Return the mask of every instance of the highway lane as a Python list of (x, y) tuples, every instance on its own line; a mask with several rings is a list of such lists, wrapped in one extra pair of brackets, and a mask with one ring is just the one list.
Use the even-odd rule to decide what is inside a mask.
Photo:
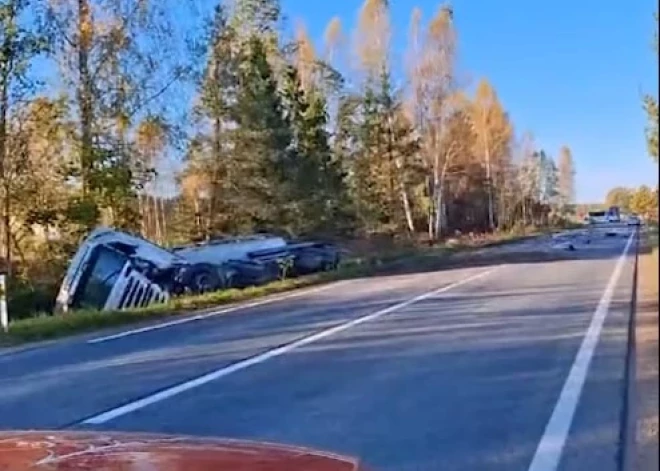
[(306, 335), (396, 304), (433, 289), (440, 288), (484, 271), (480, 269), (455, 270), (428, 275), (423, 274), (358, 280), (336, 285), (328, 289), (229, 314), (96, 344), (88, 344), (85, 338), (64, 342), (45, 348), (0, 357), (0, 428), (65, 427), (105, 409), (240, 360), (277, 346), (294, 341)]
[[(7, 360), (13, 360), (10, 374), (0, 382), (0, 427), (73, 427), (246, 437), (296, 443), (361, 456), (378, 470), (488, 469), (528, 469), (583, 339), (626, 242), (623, 238), (607, 240), (600, 256), (559, 262), (506, 266), (493, 273), (405, 306), (236, 372), (97, 425), (80, 425), (80, 421), (201, 375), (312, 333), (353, 320), (485, 271), (481, 268), (365, 280), (244, 314), (196, 322), (94, 345), (79, 342), (1, 360), (0, 371), (6, 371)], [(630, 291), (631, 263), (624, 261), (596, 352), (590, 368), (560, 463), (560, 470), (585, 469), (585, 465), (614, 470), (625, 342), (625, 317)], [(49, 355), (55, 360), (42, 369), (37, 365)], [(54, 364), (64, 365), (64, 370), (55, 371)]]

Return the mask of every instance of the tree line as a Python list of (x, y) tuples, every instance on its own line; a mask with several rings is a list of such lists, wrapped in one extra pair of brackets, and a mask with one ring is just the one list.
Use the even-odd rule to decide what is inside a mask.
[[(301, 22), (290, 32), (278, 0), (235, 0), (218, 4), (211, 13), (200, 13), (193, 0), (0, 0), (0, 256), (9, 268), (31, 266), (56, 278), (82, 236), (99, 223), (133, 231), (164, 245), (231, 234), (269, 231), (296, 237), (317, 236), (365, 237), (374, 234), (421, 237), (436, 241), (456, 231), (491, 231), (545, 225), (568, 216), (575, 198), (575, 168), (570, 148), (559, 148), (556, 159), (536, 144), (530, 132), (518, 133), (494, 86), (483, 77), (471, 94), (458, 69), (459, 37), (452, 8), (444, 4), (426, 18), (417, 7), (411, 12), (406, 53), (400, 58), (394, 52), (389, 8), (387, 0), (364, 0), (354, 31), (346, 31), (338, 17), (329, 22), (322, 44), (314, 44)], [(204, 28), (182, 28), (180, 19), (204, 14)], [(180, 100), (192, 89), (192, 103)], [(168, 179), (163, 173), (168, 166), (175, 169)]]
[(642, 185), (636, 188), (618, 187), (613, 188), (607, 193), (606, 200), (606, 206), (618, 206), (622, 212), (636, 214), (646, 219), (657, 223), (658, 219), (658, 192), (657, 188), (654, 189), (646, 185)]
[[(647, 116), (648, 122), (645, 130), (648, 154), (657, 164), (659, 156), (659, 143), (658, 139), (659, 125), (659, 117), (658, 98), (652, 94), (648, 93), (643, 96), (643, 106)], [(657, 11), (654, 15), (654, 21), (656, 29), (654, 33), (652, 48), (654, 52), (655, 59), (657, 60), (659, 51), (658, 48), (658, 15)]]
[[(651, 221), (658, 222), (658, 211), (659, 191), (657, 183), (654, 189), (646, 185), (642, 185), (638, 188), (616, 187), (611, 189), (606, 196), (606, 203), (611, 206), (618, 206), (624, 211), (638, 214)], [(643, 96), (643, 106), (647, 116), (647, 125), (645, 129), (645, 134), (648, 154), (657, 164), (659, 154), (658, 145), (659, 119), (658, 96), (648, 93)], [(658, 56), (658, 12), (654, 16), (655, 29), (652, 46), (656, 61)]]

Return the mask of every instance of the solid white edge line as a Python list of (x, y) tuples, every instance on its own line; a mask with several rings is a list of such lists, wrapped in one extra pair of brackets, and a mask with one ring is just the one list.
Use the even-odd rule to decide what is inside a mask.
[(85, 341), (89, 344), (98, 344), (131, 336), (176, 326), (187, 323), (206, 319), (220, 315), (261, 306), (309, 294), (317, 293), (347, 283), (346, 279), (325, 285), (313, 288), (301, 290), (296, 290), (279, 296), (275, 296), (228, 307), (197, 315), (189, 316), (174, 320), (143, 327), (120, 332), (118, 333), (92, 339)]
[(485, 277), (502, 267), (498, 266), (465, 278), (440, 288), (432, 290), (402, 302), (389, 307), (310, 335), (288, 344), (267, 351), (258, 355), (216, 370), (196, 378), (168, 388), (156, 393), (107, 411), (82, 421), (81, 424), (88, 425), (100, 425), (155, 403), (165, 400), (189, 390), (196, 388), (229, 375), (283, 355), (296, 349), (339, 333), (364, 323), (371, 321), (400, 309), (442, 293), (478, 279)]
[(629, 251), (635, 236), (634, 232), (629, 238), (622, 253), (619, 258), (592, 318), (562, 389), (559, 397), (538, 446), (528, 471), (556, 471), (558, 467), (583, 388), (594, 353), (598, 343), (601, 331), (608, 313), (612, 298), (622, 272)]

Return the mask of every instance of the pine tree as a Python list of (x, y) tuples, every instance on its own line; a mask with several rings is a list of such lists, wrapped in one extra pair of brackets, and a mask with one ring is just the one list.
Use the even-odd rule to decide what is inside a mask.
[(372, 87), (368, 85), (360, 101), (358, 122), (355, 129), (356, 135), (356, 151), (352, 158), (353, 196), (357, 204), (356, 208), (363, 227), (369, 232), (379, 230), (381, 225), (387, 222), (387, 214), (382, 196), (384, 192), (381, 183), (382, 179), (379, 168), (379, 163), (381, 158), (380, 149), (380, 140), (382, 136), (379, 128), (380, 122), (378, 103), (378, 96)]
[(237, 34), (236, 42), (242, 47), (248, 46), (254, 37), (259, 38), (269, 60), (271, 67), (277, 66), (277, 72), (281, 72), (281, 67), (284, 61), (282, 48), (280, 46), (280, 38), (278, 32), (279, 24), (282, 18), (280, 0), (231, 0), (229, 3), (231, 11), (230, 23)]
[(279, 0), (232, 0), (232, 10), (233, 26), (241, 32), (248, 39), (254, 36), (262, 36), (266, 34), (272, 34), (276, 31), (278, 23), (281, 17), (281, 8)]
[(285, 117), (275, 78), (267, 59), (265, 46), (259, 38), (252, 37), (244, 51), (244, 60), (240, 69), (235, 106), (232, 107), (232, 116), (236, 124), (234, 135), (234, 153), (241, 163), (241, 196), (245, 210), (251, 219), (255, 229), (273, 229), (278, 227), (277, 221), (285, 219), (287, 200), (287, 191), (280, 190), (288, 178), (288, 166), (291, 160), (291, 152), (292, 136), (290, 126)]
[(239, 228), (245, 223), (237, 209), (241, 197), (236, 192), (236, 180), (242, 177), (237, 169), (232, 150), (232, 120), (231, 113), (236, 93), (238, 77), (238, 59), (235, 46), (236, 32), (228, 20), (223, 7), (219, 5), (216, 9), (214, 17), (207, 34), (207, 64), (200, 82), (200, 102), (196, 112), (203, 120), (205, 135), (203, 141), (206, 145), (206, 156), (204, 168), (209, 182), (208, 209), (206, 232), (208, 238), (214, 232), (230, 232)]
[(291, 159), (289, 163), (287, 180), (289, 184), (290, 206), (296, 213), (294, 217), (297, 233), (329, 230), (340, 218), (341, 209), (345, 204), (344, 176), (338, 163), (332, 156), (327, 129), (327, 116), (326, 103), (320, 90), (304, 91), (296, 68), (289, 67), (286, 74), (283, 89), (284, 103), (288, 120), (291, 125), (293, 148), (289, 155)]
[(381, 179), (386, 174), (386, 181), (381, 183), (386, 189), (383, 198), (386, 202), (389, 224), (399, 229), (406, 227), (411, 232), (415, 231), (411, 204), (408, 189), (413, 172), (417, 172), (421, 169), (415, 159), (420, 146), (417, 139), (413, 137), (413, 128), (404, 115), (402, 102), (393, 90), (389, 69), (383, 68), (380, 75), (380, 89), (379, 98), (380, 116), (379, 131), (381, 135), (378, 141), (382, 146), (380, 168)]

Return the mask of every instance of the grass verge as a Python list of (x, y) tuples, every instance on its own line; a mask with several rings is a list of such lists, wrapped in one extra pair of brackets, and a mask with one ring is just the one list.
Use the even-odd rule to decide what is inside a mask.
[(413, 247), (370, 256), (358, 257), (349, 260), (334, 272), (316, 274), (299, 278), (283, 280), (261, 286), (237, 290), (226, 290), (200, 295), (175, 298), (166, 304), (150, 306), (145, 308), (115, 312), (81, 311), (73, 312), (64, 316), (39, 315), (31, 318), (18, 320), (10, 324), (9, 333), (0, 333), (0, 347), (16, 346), (25, 343), (52, 339), (114, 327), (191, 313), (197, 310), (225, 305), (334, 281), (368, 276), (383, 273), (393, 273), (412, 266), (421, 270), (441, 267), (443, 262), (455, 253), (516, 242), (536, 235), (518, 236), (514, 234), (501, 234), (497, 237), (457, 242), (453, 244), (429, 248)]

